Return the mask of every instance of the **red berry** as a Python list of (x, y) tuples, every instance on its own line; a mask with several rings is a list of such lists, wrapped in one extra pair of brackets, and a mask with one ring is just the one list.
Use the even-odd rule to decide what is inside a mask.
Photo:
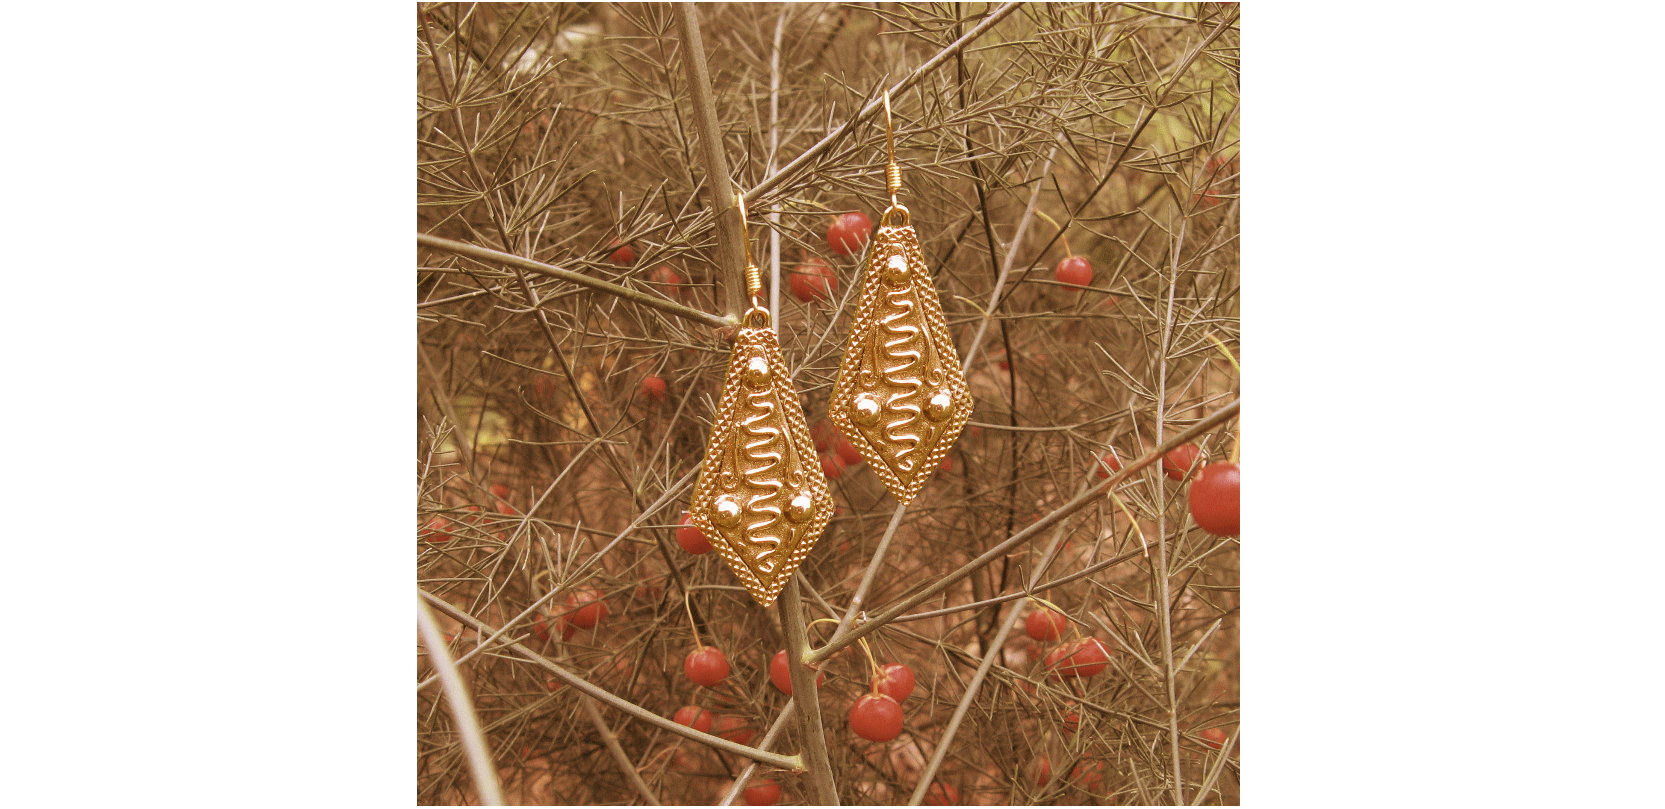
[[(783, 648), (771, 660), (769, 672), (771, 683), (779, 690), (789, 696), (793, 693), (787, 653)], [(823, 684), (826, 676), (824, 671), (818, 673), (816, 683), (818, 687)]]
[(1209, 158), (1202, 171), (1201, 181), (1205, 187), (1192, 195), (1193, 203), (1205, 208), (1221, 204), (1231, 193), (1231, 178), (1237, 171), (1235, 158), (1228, 159), (1223, 155), (1216, 155)]
[(913, 691), (915, 684), (914, 674), (909, 667), (901, 663), (891, 663), (884, 666), (879, 674), (872, 679), (872, 687), (874, 691), (888, 695), (898, 703), (904, 701)]
[(811, 427), (811, 435), (814, 441), (817, 452), (825, 452), (829, 449), (831, 437), (837, 434), (832, 425), (825, 421), (820, 421)]
[(701, 647), (689, 653), (684, 662), (684, 670), (687, 677), (696, 684), (708, 687), (716, 687), (730, 674), (730, 666), (723, 652), (715, 647)]
[(1103, 792), (1103, 766), (1101, 762), (1095, 761), (1090, 762), (1082, 761), (1075, 766), (1070, 773), (1069, 780), (1073, 781), (1089, 792), (1096, 793)]
[(532, 628), (533, 633), (539, 640), (546, 641), (550, 640), (551, 636), (545, 619), (543, 615), (541, 613), (533, 615)]
[(872, 224), (869, 218), (860, 212), (853, 212), (843, 214), (835, 218), (834, 222), (827, 232), (828, 243), (833, 252), (842, 255), (853, 255), (859, 252), (865, 244), (872, 229)]
[(648, 398), (656, 400), (664, 398), (667, 388), (667, 383), (662, 378), (655, 376), (647, 376), (642, 383), (642, 393)]
[(951, 472), (953, 467), (952, 457), (945, 455), (938, 467), (944, 472)]
[(565, 620), (574, 626), (587, 629), (593, 627), (606, 617), (608, 610), (607, 605), (598, 592), (591, 590), (587, 590), (568, 595), (567, 605), (578, 608), (564, 616)]
[(668, 749), (670, 767), (676, 771), (684, 773), (691, 773), (697, 771), (700, 767), (700, 762), (694, 751), (689, 746), (679, 745), (674, 745)]
[(449, 526), (448, 521), (441, 517), (434, 517), (427, 524), (419, 536), (429, 542), (445, 542), (453, 538), (446, 530)]
[(1073, 734), (1078, 730), (1080, 722), (1080, 717), (1079, 712), (1073, 711), (1063, 716), (1062, 727), (1064, 732)]
[(1237, 463), (1217, 463), (1204, 466), (1191, 484), (1188, 496), (1191, 513), (1198, 526), (1212, 534), (1220, 536), (1238, 536), (1240, 525), (1240, 469)]
[(835, 455), (825, 455), (820, 458), (821, 465), (824, 473), (828, 479), (833, 480), (841, 478), (845, 468), (844, 462)]
[(876, 742), (889, 742), (902, 732), (902, 711), (899, 704), (890, 695), (869, 693), (858, 698), (851, 708), (849, 717), (851, 729), (860, 737)]
[(1107, 479), (1115, 472), (1121, 471), (1123, 465), (1114, 451), (1110, 450), (1104, 453), (1098, 460), (1096, 467), (1096, 476), (1100, 479)]
[(501, 498), (508, 498), (510, 491), (509, 487), (504, 484), (499, 483), (490, 485), (489, 490), (495, 497), (500, 498), (496, 504), (498, 511), (505, 514), (518, 514), (519, 512)]
[(1052, 769), (1049, 759), (1044, 756), (1031, 762), (1027, 769), (1032, 783), (1038, 788), (1044, 786), (1051, 779)]
[(1198, 734), (1203, 740), (1206, 745), (1214, 749), (1221, 749), (1228, 735), (1222, 728), (1209, 728), (1202, 731)]
[(927, 790), (924, 801), (924, 805), (932, 805), (953, 806), (962, 805), (960, 791), (951, 784), (938, 782), (933, 784)]
[(1169, 478), (1175, 480), (1182, 480), (1201, 454), (1200, 450), (1196, 445), (1187, 443), (1176, 447), (1165, 454), (1162, 460), (1162, 469)]
[(1071, 666), (1077, 676), (1085, 677), (1095, 675), (1107, 668), (1110, 660), (1110, 654), (1103, 642), (1095, 638), (1087, 638), (1077, 643), (1078, 651), (1071, 657)]
[(859, 465), (864, 462), (863, 456), (853, 443), (840, 434), (835, 438), (833, 443), (835, 451), (846, 467)]
[(792, 695), (792, 686), (789, 673), (787, 652), (783, 649), (772, 658), (769, 671), (770, 680), (777, 689), (788, 695)]
[(823, 260), (817, 257), (810, 257), (791, 271), (789, 281), (791, 293), (801, 301), (808, 302), (819, 299), (830, 300), (833, 292), (837, 290), (837, 278), (832, 268)]
[(683, 283), (682, 276), (669, 266), (660, 266), (653, 271), (650, 277), (653, 283), (661, 287), (661, 291), (669, 293), (673, 291), (665, 287), (675, 287)]
[(1062, 615), (1050, 609), (1043, 608), (1030, 612), (1025, 621), (1025, 630), (1030, 637), (1038, 641), (1048, 642), (1057, 640), (1061, 635), (1067, 624), (1067, 619)]
[(750, 806), (760, 806), (773, 805), (777, 803), (781, 794), (781, 785), (772, 781), (754, 781), (744, 790), (743, 795), (746, 804)]
[(546, 689), (552, 692), (557, 691), (565, 687), (566, 682), (556, 677), (551, 676), (546, 679)]
[(708, 710), (697, 706), (687, 705), (677, 710), (673, 718), (679, 724), (691, 727), (696, 730), (703, 732), (709, 731), (713, 721), (713, 714)]
[(723, 715), (717, 717), (713, 725), (713, 734), (725, 739), (741, 744), (746, 744), (754, 737), (754, 732), (744, 717), (732, 715)]
[(636, 253), (630, 245), (626, 244), (619, 247), (610, 254), (609, 261), (615, 264), (630, 264), (634, 262), (636, 258)]
[(563, 641), (570, 640), (577, 631), (577, 627), (572, 624), (569, 620), (569, 616), (563, 615), (558, 618), (556, 623), (560, 630)]
[(1048, 679), (1059, 680), (1066, 675), (1062, 670), (1062, 666), (1074, 648), (1074, 643), (1053, 648), (1045, 657), (1043, 661), (1043, 668), (1047, 673)]
[(691, 516), (690, 512), (684, 512), (681, 523), (675, 532), (679, 545), (688, 553), (697, 555), (707, 553), (713, 550), (708, 539), (699, 528), (691, 523)]
[(1091, 284), (1093, 277), (1093, 267), (1085, 257), (1079, 256), (1070, 256), (1060, 261), (1055, 269), (1055, 279), (1061, 283), (1079, 287), (1084, 287)]
[(1051, 679), (1060, 679), (1064, 677), (1086, 677), (1096, 675), (1107, 667), (1109, 659), (1109, 652), (1102, 642), (1095, 638), (1087, 638), (1055, 649), (1045, 657), (1044, 663)]

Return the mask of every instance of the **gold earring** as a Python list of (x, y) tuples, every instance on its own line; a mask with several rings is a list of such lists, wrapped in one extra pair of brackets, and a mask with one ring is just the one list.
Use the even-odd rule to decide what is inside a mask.
[(888, 90), (885, 99), (888, 152), (887, 183), (892, 205), (882, 214), (865, 269), (860, 299), (830, 405), (830, 417), (879, 476), (896, 499), (904, 505), (912, 501), (970, 419), (974, 404), (914, 229), (908, 209), (896, 200), (902, 185), (895, 154)]
[(700, 528), (760, 606), (770, 607), (828, 524), (835, 510), (799, 398), (783, 360), (778, 339), (762, 299), (760, 271), (752, 261), (743, 195), (739, 202), (745, 239), (746, 281), (752, 305), (741, 317), (713, 428), (691, 504), (689, 521)]

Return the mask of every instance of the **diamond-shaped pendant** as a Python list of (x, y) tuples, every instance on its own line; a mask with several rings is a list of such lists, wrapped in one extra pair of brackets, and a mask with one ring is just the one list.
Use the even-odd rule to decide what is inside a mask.
[(969, 421), (974, 404), (947, 328), (939, 299), (922, 256), (917, 235), (910, 224), (890, 225), (888, 211), (878, 227), (864, 276), (863, 288), (828, 414), (902, 504), (910, 503)]
[(734, 343), (719, 407), (691, 505), (690, 521), (700, 528), (760, 606), (770, 607), (828, 524), (835, 510), (799, 399), (782, 358), (776, 334), (768, 326), (767, 312), (754, 308), (746, 313)]

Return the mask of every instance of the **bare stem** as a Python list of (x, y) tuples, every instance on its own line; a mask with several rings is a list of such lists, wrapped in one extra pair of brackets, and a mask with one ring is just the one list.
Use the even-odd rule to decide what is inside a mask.
[(718, 267), (723, 279), (723, 299), (729, 318), (737, 322), (745, 306), (745, 282), (744, 233), (735, 188), (730, 175), (711, 87), (710, 75), (694, 2), (676, 3), (677, 19), (683, 40), (683, 58), (691, 90), (695, 129), (698, 133), (707, 171), (706, 183), (708, 200), (716, 220)]
[(657, 296), (596, 279), (582, 274), (504, 252), (426, 234), (418, 233), (416, 239), (421, 245), (478, 260), (518, 268), (532, 273), (556, 278), (619, 297), (640, 305), (656, 309), (671, 315), (720, 329), (732, 327), (738, 319), (730, 320), (681, 305)]
[(444, 638), (431, 612), (419, 595), (417, 616), (420, 635), (438, 675), (449, 706), (457, 724), (456, 731), (465, 753), (476, 788), (484, 805), (503, 806), (503, 798), (495, 769), (466, 685), (452, 663)]
[(802, 663), (808, 651), (808, 640), (803, 618), (803, 608), (799, 587), (799, 575), (794, 575), (783, 590), (780, 605), (780, 614), (786, 639), (788, 668), (794, 696), (800, 704), (799, 721), (810, 784), (815, 802), (825, 806), (838, 805), (837, 789), (834, 783), (821, 718), (814, 673)]

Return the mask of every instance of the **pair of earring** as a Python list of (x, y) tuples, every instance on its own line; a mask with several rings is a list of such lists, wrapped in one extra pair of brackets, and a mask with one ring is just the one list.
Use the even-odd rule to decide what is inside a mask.
[[(881, 216), (866, 261), (862, 290), (830, 404), (829, 416), (901, 503), (910, 503), (968, 422), (974, 405), (907, 208), (897, 201), (903, 184), (896, 160), (888, 91), (885, 95), (890, 206)], [(752, 261), (748, 237), (746, 279), (752, 305), (741, 318), (714, 423), (690, 509), (690, 521), (703, 532), (760, 605), (770, 607), (826, 527), (835, 510), (798, 395), (787, 372), (768, 309), (762, 304), (760, 272)]]

